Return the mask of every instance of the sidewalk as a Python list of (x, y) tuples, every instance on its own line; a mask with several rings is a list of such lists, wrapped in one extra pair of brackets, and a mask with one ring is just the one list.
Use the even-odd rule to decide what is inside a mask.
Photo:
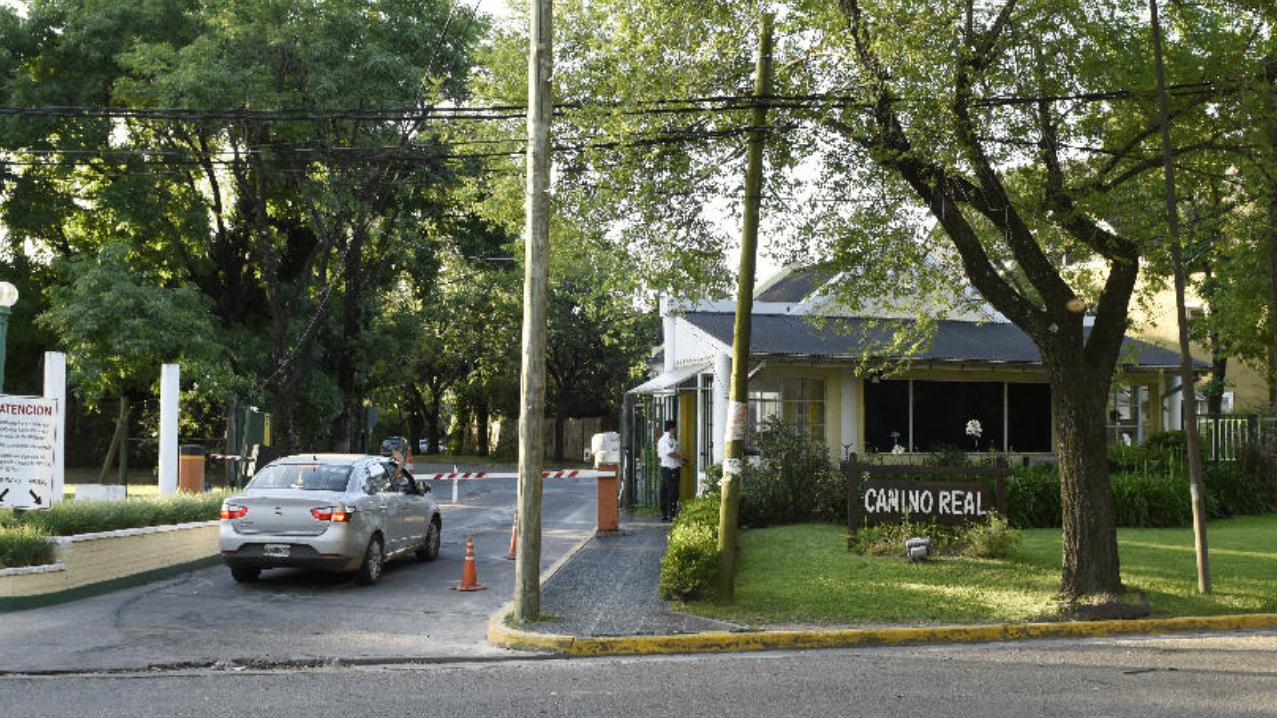
[(526, 630), (546, 634), (564, 634), (581, 637), (600, 637), (685, 634), (708, 631), (741, 630), (738, 626), (720, 621), (676, 613), (658, 595), (660, 562), (665, 550), (669, 524), (646, 520), (622, 521), (620, 534), (601, 534), (589, 539), (542, 587), (541, 609), (548, 620), (529, 626)]

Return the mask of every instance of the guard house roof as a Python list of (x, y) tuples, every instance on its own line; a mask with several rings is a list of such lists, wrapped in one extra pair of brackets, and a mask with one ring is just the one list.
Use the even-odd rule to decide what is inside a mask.
[[(903, 320), (882, 320), (876, 326), (873, 320), (855, 317), (811, 319), (792, 315), (755, 314), (752, 318), (750, 355), (827, 357), (832, 358), (891, 357), (873, 348), (890, 346), (892, 324)], [(944, 320), (939, 322), (933, 342), (911, 358), (916, 361), (1040, 364), (1042, 359), (1032, 340), (1015, 325), (1003, 322), (982, 323)], [(1122, 362), (1140, 369), (1179, 368), (1179, 354), (1127, 336), (1124, 340)], [(711, 312), (687, 312), (684, 317), (687, 321), (729, 347), (732, 342), (734, 317), (731, 313)], [(1195, 367), (1201, 371), (1207, 364), (1195, 360)]]

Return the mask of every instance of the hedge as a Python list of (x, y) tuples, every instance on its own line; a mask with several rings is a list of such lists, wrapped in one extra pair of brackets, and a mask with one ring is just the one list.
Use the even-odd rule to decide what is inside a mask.
[(659, 586), (660, 597), (667, 600), (709, 599), (713, 596), (717, 572), (717, 551), (719, 508), (719, 495), (709, 494), (683, 503), (669, 533), (667, 551), (662, 559)]
[(55, 560), (55, 548), (49, 537), (102, 532), (116, 530), (217, 520), (221, 504), (229, 492), (218, 491), (191, 495), (185, 494), (167, 498), (134, 498), (115, 501), (87, 502), (67, 501), (56, 504), (47, 510), (15, 512), (7, 511), (0, 512), (0, 568), (7, 568), (48, 564)]

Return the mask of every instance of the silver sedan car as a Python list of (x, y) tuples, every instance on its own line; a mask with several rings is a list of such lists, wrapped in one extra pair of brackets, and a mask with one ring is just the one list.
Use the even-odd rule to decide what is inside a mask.
[(260, 470), (243, 491), (226, 499), (222, 507), (219, 546), (223, 558), (237, 582), (255, 581), (264, 568), (290, 567), (354, 573), (358, 583), (376, 584), (387, 560), (411, 553), (421, 560), (432, 561), (439, 555), (441, 518), (428, 484), (418, 484), (408, 472), (399, 473), (393, 460), (375, 456), (336, 454), (307, 454), (279, 458)]

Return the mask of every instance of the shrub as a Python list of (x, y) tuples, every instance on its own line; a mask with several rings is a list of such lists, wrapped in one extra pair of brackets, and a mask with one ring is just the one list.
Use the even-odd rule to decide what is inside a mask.
[(742, 524), (752, 527), (808, 521), (832, 521), (845, 520), (845, 481), (829, 460), (827, 448), (821, 439), (809, 436), (775, 418), (765, 421), (754, 436), (754, 445), (762, 459), (758, 462), (746, 462), (742, 483), (740, 517)]
[(702, 496), (687, 502), (682, 506), (669, 533), (667, 551), (662, 560), (659, 584), (660, 597), (667, 600), (685, 600), (712, 597), (717, 573), (717, 552), (719, 503), (717, 497)]
[(36, 528), (30, 526), (0, 527), (0, 569), (49, 564), (54, 562), (56, 553), (55, 545), (49, 540), (48, 536)]
[(999, 559), (1007, 557), (1019, 547), (1023, 538), (1021, 531), (1011, 526), (1007, 518), (992, 512), (987, 521), (966, 525), (962, 533), (962, 553), (970, 557)]
[(1269, 492), (1256, 472), (1248, 471), (1247, 466), (1243, 461), (1211, 465), (1207, 467), (1205, 481), (1208, 497), (1213, 497), (1216, 507), (1214, 517), (1230, 517), (1236, 515), (1253, 515), (1266, 513), (1272, 509), (1272, 502), (1269, 496)]
[(931, 538), (932, 555), (961, 555), (983, 558), (1005, 558), (1021, 544), (1022, 536), (1020, 530), (1013, 528), (1005, 517), (991, 513), (987, 521), (951, 526), (928, 522), (924, 523), (905, 521), (901, 523), (892, 523), (862, 528), (851, 540), (851, 551), (867, 555), (903, 557), (906, 538), (925, 536)]
[(159, 499), (134, 498), (117, 501), (87, 502), (67, 501), (56, 504), (47, 510), (24, 512), (14, 518), (18, 524), (31, 527), (50, 535), (61, 536), (161, 525), (217, 520), (220, 506), (229, 493), (218, 491), (198, 494), (185, 494)]
[(1040, 528), (1059, 527), (1061, 523), (1060, 481), (1057, 467), (1049, 464), (1043, 464), (1017, 470), (1006, 479), (1008, 519), (1011, 525), (1018, 528)]

